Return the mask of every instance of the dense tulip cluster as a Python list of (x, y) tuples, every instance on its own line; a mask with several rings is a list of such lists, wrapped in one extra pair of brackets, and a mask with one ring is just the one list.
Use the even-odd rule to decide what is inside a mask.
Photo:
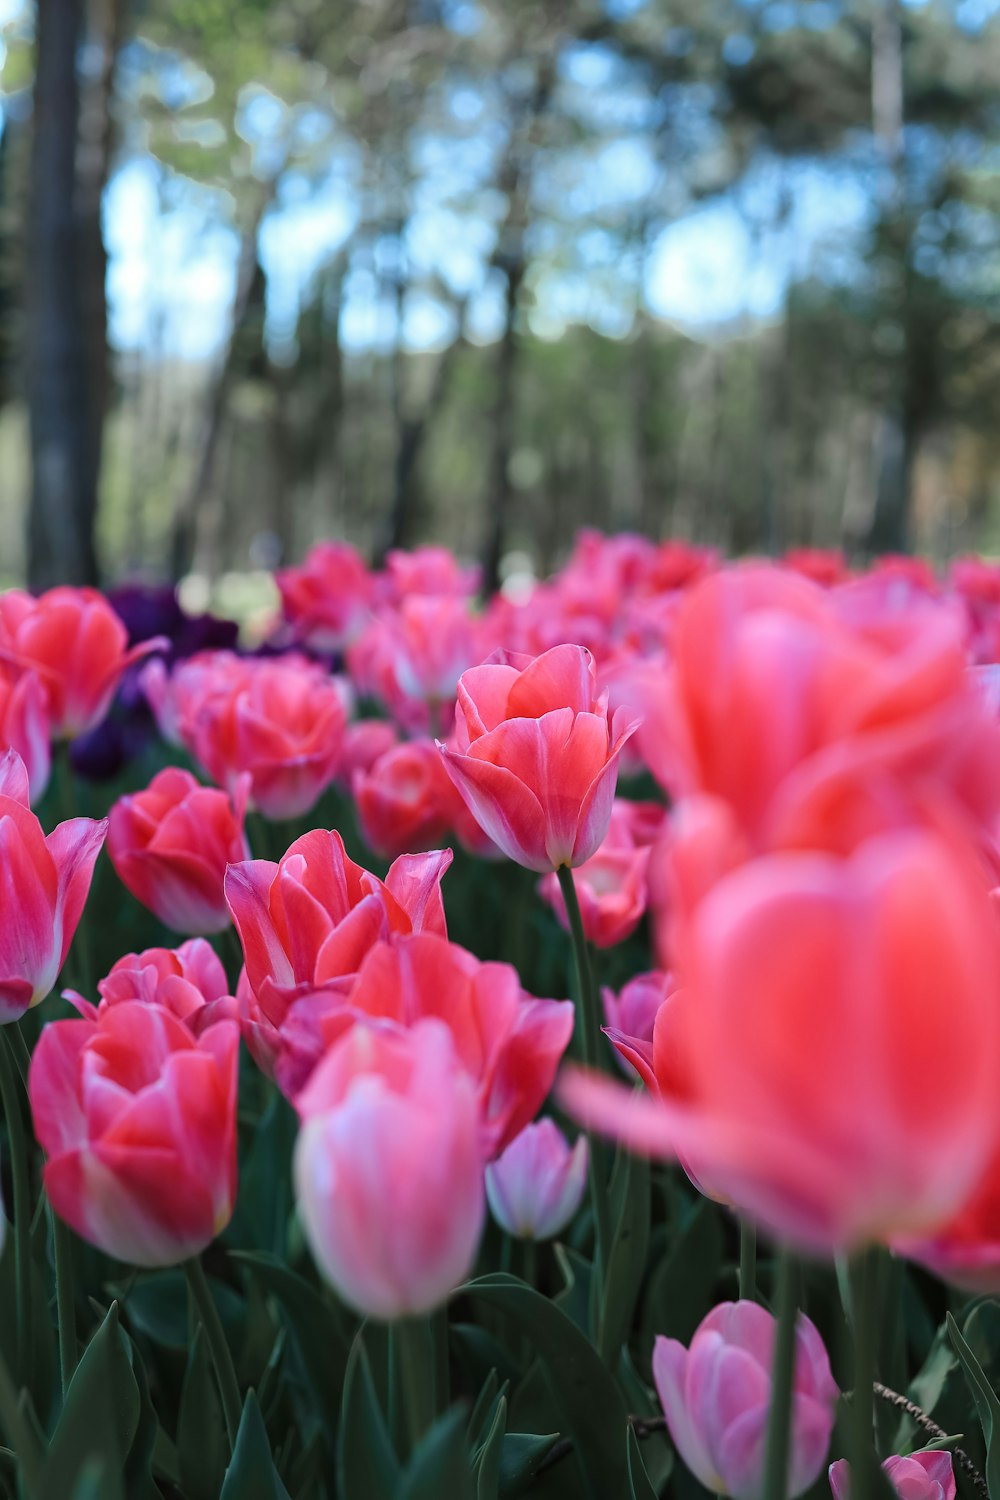
[[(282, 616), (256, 651), (211, 626), (182, 648), (130, 599), (132, 633), (101, 594), (66, 588), (0, 597), (0, 1082), (14, 1227), (0, 1264), (17, 1326), (0, 1354), (0, 1445), (16, 1450), (26, 1500), (101, 1483), (70, 1381), (116, 1380), (124, 1496), (234, 1494), (274, 1450), (272, 1494), (353, 1500), (370, 1492), (430, 1497), (441, 1473), (459, 1494), (663, 1495), (674, 1456), (710, 1491), (739, 1500), (794, 1500), (828, 1470), (834, 1500), (873, 1500), (871, 1287), (920, 1310), (892, 1354), (931, 1369), (911, 1390), (944, 1402), (946, 1431), (907, 1396), (878, 1389), (929, 1434), (960, 1430), (945, 1335), (984, 1412), (994, 1303), (979, 1303), (935, 1342), (926, 1271), (976, 1293), (1000, 1293), (1000, 566), (966, 558), (944, 578), (914, 559), (886, 559), (857, 574), (840, 554), (804, 549), (776, 562), (726, 564), (708, 549), (585, 533), (558, 575), (515, 597), (478, 598), (479, 576), (442, 547), (391, 553), (378, 571), (346, 544), (328, 541), (276, 578)], [(950, 1454), (881, 1449), (884, 1474), (905, 1500), (955, 1500)], [(127, 708), (149, 731), (110, 791), (75, 781), (107, 721)], [(842, 1299), (856, 1354), (850, 1462), (830, 1452), (838, 1393), (825, 1348)], [(174, 1313), (184, 1265), (199, 1326), (179, 1391)], [(82, 1320), (114, 1295), (121, 1317), (76, 1375)], [(191, 1444), (209, 1454), (215, 1382), (227, 1431), (221, 1471), (194, 1473)], [(68, 1438), (45, 1374), (52, 1305), (57, 1311)], [(27, 1013), (60, 986), (77, 1014)], [(54, 797), (104, 815), (54, 820)], [(903, 1285), (870, 1266), (892, 1253)], [(757, 1229), (777, 1250), (761, 1260), (758, 1288)]]

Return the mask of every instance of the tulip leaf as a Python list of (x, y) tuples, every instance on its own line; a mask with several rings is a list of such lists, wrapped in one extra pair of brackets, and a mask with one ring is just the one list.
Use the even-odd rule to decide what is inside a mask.
[(462, 1406), (458, 1405), (434, 1424), (415, 1450), (393, 1500), (470, 1500), (475, 1500), (476, 1495), (466, 1437), (466, 1412)]
[(644, 1307), (644, 1325), (654, 1334), (663, 1334), (688, 1344), (697, 1326), (713, 1304), (715, 1289), (724, 1255), (723, 1237), (718, 1206), (708, 1200), (701, 1198), (673, 1239), (669, 1254), (665, 1256), (650, 1281)]
[(491, 1368), (482, 1387), (470, 1414), (468, 1425), (469, 1441), (476, 1447), (480, 1446), (485, 1440), (493, 1420), (497, 1399), (500, 1393), (500, 1382), (496, 1368)]
[(246, 1265), (264, 1288), (277, 1299), (282, 1308), (303, 1360), (307, 1373), (325, 1413), (330, 1433), (336, 1430), (346, 1368), (351, 1346), (341, 1319), (316, 1288), (273, 1256), (260, 1252), (233, 1252), (232, 1259)]
[(115, 1301), (86, 1349), (69, 1386), (64, 1407), (48, 1450), (35, 1500), (67, 1500), (93, 1460), (104, 1460), (101, 1500), (119, 1500), (127, 1456), (138, 1431), (141, 1413), (141, 1398), (123, 1332), (119, 1326), (118, 1305)]
[(376, 1394), (363, 1334), (359, 1332), (353, 1344), (347, 1367), (337, 1442), (338, 1491), (344, 1500), (394, 1500), (400, 1481), (400, 1468)]
[(241, 1167), (240, 1190), (235, 1211), (224, 1237), (227, 1246), (248, 1246), (283, 1257), (287, 1249), (288, 1227), (293, 1203), (290, 1164), (297, 1128), (297, 1117), (285, 1097), (275, 1090), (268, 1105), (255, 1126), (252, 1139)]
[(990, 1500), (1000, 1500), (1000, 1401), (985, 1376), (969, 1345), (959, 1330), (954, 1318), (949, 1311), (946, 1321), (949, 1335), (975, 1403), (987, 1448), (985, 1475)]
[(159, 1500), (159, 1492), (153, 1480), (152, 1467), (159, 1422), (151, 1401), (146, 1371), (135, 1344), (127, 1335), (123, 1335), (139, 1395), (139, 1419), (136, 1433), (130, 1448), (124, 1471), (124, 1487), (129, 1500)]
[(597, 1500), (626, 1493), (627, 1469), (622, 1439), (628, 1415), (620, 1389), (590, 1341), (559, 1307), (517, 1279), (501, 1273), (475, 1279), (461, 1288), (463, 1294), (501, 1310), (528, 1336), (544, 1365), (554, 1403), (562, 1414), (562, 1425), (574, 1443), (583, 1491)]
[(650, 1233), (650, 1173), (648, 1160), (633, 1155), (620, 1148), (616, 1163), (612, 1189), (613, 1201), (619, 1186), (619, 1204), (613, 1239), (603, 1284), (603, 1295), (598, 1326), (598, 1347), (605, 1360), (615, 1369), (622, 1346), (628, 1338), (646, 1267)]
[(507, 1401), (503, 1395), (496, 1400), (493, 1419), (485, 1438), (473, 1458), (473, 1469), (475, 1474), (477, 1500), (497, 1500), (499, 1489), (500, 1466), (507, 1419)]
[(104, 1500), (108, 1492), (106, 1478), (106, 1463), (100, 1459), (94, 1459), (87, 1462), (72, 1492), (71, 1500)]
[(245, 1401), (232, 1458), (226, 1472), (218, 1500), (291, 1500), (275, 1468), (267, 1435), (255, 1393), (251, 1389)]
[(628, 1472), (631, 1500), (657, 1500), (657, 1496), (647, 1473), (634, 1426), (630, 1423), (628, 1427), (626, 1442)]
[(193, 1500), (217, 1500), (228, 1458), (221, 1400), (202, 1325), (196, 1327), (181, 1391), (177, 1434), (181, 1481), (185, 1492)]
[(519, 1433), (505, 1433), (502, 1443), (498, 1490), (499, 1500), (517, 1500), (529, 1487), (559, 1440), (559, 1433), (541, 1434)]

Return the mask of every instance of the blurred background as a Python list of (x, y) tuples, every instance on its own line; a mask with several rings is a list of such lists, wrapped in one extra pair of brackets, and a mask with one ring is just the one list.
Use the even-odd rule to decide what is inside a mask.
[(344, 536), (377, 561), (388, 547), (438, 540), (484, 565), (488, 584), (514, 570), (552, 568), (582, 524), (693, 539), (735, 552), (840, 545), (853, 555), (914, 548), (938, 560), (1000, 544), (1000, 0), (160, 0), (0, 0), (0, 573), (3, 583), (183, 578), (191, 604), (216, 603), (244, 577), (299, 558), (318, 537)]

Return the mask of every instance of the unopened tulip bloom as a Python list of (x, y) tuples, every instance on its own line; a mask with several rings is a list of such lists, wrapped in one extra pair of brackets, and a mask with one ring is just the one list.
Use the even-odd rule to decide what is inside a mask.
[(572, 1148), (552, 1120), (545, 1118), (525, 1127), (506, 1149), (486, 1170), (486, 1188), (489, 1205), (494, 1218), (505, 1232), (516, 1237), (543, 1240), (559, 1234), (571, 1221), (580, 1205), (586, 1188), (588, 1157), (587, 1139), (581, 1135)]
[(335, 778), (346, 717), (343, 697), (335, 682), (318, 667), (297, 657), (258, 660), (229, 693), (212, 688), (203, 700), (189, 706), (179, 726), (184, 741), (215, 782), (234, 793), (244, 772), (250, 775), (250, 804), (268, 819), (285, 820), (307, 813)]
[(637, 1071), (650, 1087), (654, 1087), (653, 1041), (656, 1018), (662, 1005), (675, 988), (673, 974), (663, 971), (652, 971), (635, 977), (626, 984), (617, 996), (607, 987), (602, 988), (602, 1001), (607, 1024), (605, 1030), (628, 1077), (633, 1077)]
[(383, 857), (392, 858), (407, 852), (418, 852), (440, 846), (451, 826), (456, 802), (460, 801), (433, 742), (428, 739), (411, 741), (394, 746), (376, 760), (367, 771), (355, 770), (352, 787), (360, 830), (368, 847)]
[(564, 644), (533, 659), (507, 655), (464, 673), (458, 684), (454, 745), (440, 747), (454, 783), (481, 826), (510, 859), (541, 873), (582, 864), (596, 852), (607, 832), (616, 785), (618, 757), (638, 723), (628, 710), (620, 710), (609, 720), (605, 697), (598, 697), (592, 655), (582, 647)]
[(477, 1082), (484, 1156), (491, 1157), (504, 1149), (536, 1115), (548, 1092), (573, 1030), (573, 1003), (534, 998), (523, 991), (515, 968), (498, 962), (483, 963), (466, 950), (426, 930), (376, 945), (365, 960), (346, 1001), (353, 1011), (409, 1027), (430, 1016), (442, 1020), (450, 1029), (460, 1062)]
[(0, 597), (0, 656), (7, 662), (35, 670), (45, 686), (51, 731), (56, 739), (73, 739), (95, 726), (105, 717), (124, 670), (138, 659), (167, 645), (162, 637), (145, 641), (127, 650), (127, 628), (101, 593), (91, 588), (56, 587), (36, 597), (15, 589)]
[(29, 1073), (29, 1091), (36, 1136), (47, 1156), (43, 1185), (56, 1213), (87, 1241), (120, 1260), (144, 1267), (171, 1266), (199, 1253), (223, 1230), (231, 1217), (236, 1191), (236, 1102), (239, 1029), (234, 1020), (222, 1020), (196, 1037), (183, 1021), (160, 1005), (131, 1001), (101, 1007), (97, 1014), (46, 1025), (35, 1049)]
[(302, 1124), (294, 1155), (294, 1179), (304, 1230), (321, 1270), (345, 1301), (362, 1314), (387, 1321), (432, 1310), (465, 1279), (472, 1267), (484, 1219), (483, 1163), (479, 1152), (477, 1102), (473, 1083), (457, 1058), (448, 1028), (431, 1019), (406, 1031), (358, 1023), (328, 1053), (297, 1102)]
[(301, 567), (279, 570), (275, 577), (281, 596), (283, 613), (294, 627), (299, 639), (319, 650), (338, 651), (350, 642), (362, 627), (370, 610), (374, 581), (363, 559), (355, 549), (344, 543), (330, 541), (316, 544)]
[[(702, 1320), (687, 1349), (674, 1339), (657, 1337), (653, 1355), (653, 1376), (672, 1440), (684, 1464), (710, 1492), (740, 1500), (761, 1500), (767, 1429), (771, 1400), (775, 1318), (751, 1300), (719, 1304)], [(838, 1394), (823, 1341), (813, 1323), (801, 1313), (797, 1319), (787, 1491), (788, 1500), (801, 1494), (818, 1478), (827, 1456)]]
[[(211, 945), (205, 939), (195, 938), (175, 949), (155, 948), (125, 955), (116, 962), (97, 988), (101, 998), (101, 1008), (133, 1001), (162, 1006), (187, 1024), (196, 1035), (220, 1019), (235, 1018), (237, 1013), (236, 999), (228, 994), (228, 982), (223, 965)], [(83, 1015), (93, 1017), (97, 1013), (80, 995), (68, 990), (66, 995)]]
[(89, 892), (94, 865), (104, 841), (108, 823), (82, 818), (67, 820), (45, 837), (37, 816), (30, 810), (28, 776), (22, 759), (11, 749), (0, 756), (0, 873), (3, 919), (0, 925), (0, 1023), (15, 1020), (50, 993), (64, 964)]
[(198, 936), (226, 930), (231, 921), (223, 887), (227, 865), (248, 859), (249, 852), (243, 829), (250, 776), (240, 777), (233, 800), (226, 791), (201, 785), (189, 772), (172, 766), (156, 775), (145, 790), (119, 799), (112, 809), (109, 822), (108, 853), (124, 886), (173, 931)]
[(656, 1016), (653, 1063), (659, 1098), (632, 1095), (609, 1081), (583, 1076), (567, 1080), (563, 1102), (581, 1118), (653, 1153), (688, 1158), (739, 1208), (792, 1242), (828, 1252), (900, 1235), (930, 1235), (962, 1208), (987, 1162), (997, 1130), (996, 1078), (1000, 1075), (1000, 1013), (996, 1004), (997, 934), (981, 868), (959, 836), (914, 828), (869, 839), (848, 860), (815, 853), (784, 853), (754, 860), (716, 882), (697, 907), (683, 953), (682, 986)]
[[(918, 1452), (907, 1456), (894, 1455), (884, 1460), (881, 1467), (902, 1500), (955, 1500), (956, 1484), (951, 1453), (945, 1450)], [(850, 1500), (850, 1471), (848, 1461), (840, 1459), (829, 1467), (829, 1481), (834, 1500)]]

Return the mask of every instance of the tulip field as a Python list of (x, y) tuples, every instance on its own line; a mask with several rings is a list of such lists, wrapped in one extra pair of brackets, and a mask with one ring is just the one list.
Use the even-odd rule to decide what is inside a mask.
[(392, 553), (378, 571), (337, 541), (278, 574), (274, 620), (250, 643), (229, 620), (184, 615), (170, 589), (0, 595), (0, 1182), (0, 1500), (696, 1500), (707, 1494), (742, 1500), (1000, 1500), (1000, 566), (969, 557), (942, 571), (901, 556), (853, 569), (833, 551), (733, 562), (683, 543), (583, 533), (558, 575), (484, 599), (475, 573), (442, 547)]

